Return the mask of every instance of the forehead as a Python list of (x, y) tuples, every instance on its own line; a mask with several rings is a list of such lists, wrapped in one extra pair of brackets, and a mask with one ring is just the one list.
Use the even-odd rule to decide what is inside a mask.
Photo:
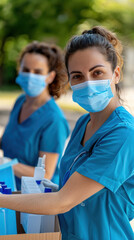
[(69, 72), (77, 70), (82, 71), (84, 71), (87, 67), (87, 69), (91, 68), (95, 65), (102, 65), (106, 66), (111, 64), (110, 63), (106, 61), (106, 57), (101, 53), (100, 52), (96, 47), (91, 47), (93, 48), (89, 48), (81, 50), (76, 51), (76, 52), (69, 57), (68, 66)]
[(46, 57), (40, 54), (32, 53), (26, 53), (23, 58), (21, 62), (21, 66), (29, 67), (29, 68), (34, 66), (38, 67), (39, 66), (43, 68), (46, 67), (48, 68), (48, 61)]

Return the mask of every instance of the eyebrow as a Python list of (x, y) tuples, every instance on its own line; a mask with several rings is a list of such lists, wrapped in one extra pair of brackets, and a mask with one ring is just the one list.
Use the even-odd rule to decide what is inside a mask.
[(89, 72), (93, 70), (98, 67), (104, 67), (104, 65), (95, 65), (95, 66), (89, 69)]
[[(33, 70), (42, 72), (44, 70), (42, 69), (35, 69)], [(23, 66), (22, 69), (30, 70), (29, 69), (29, 68), (25, 66)]]
[[(98, 67), (104, 67), (104, 65), (95, 65), (95, 66), (89, 69), (89, 72), (93, 70)], [(79, 71), (73, 71), (70, 73), (68, 74), (81, 73), (80, 71)]]

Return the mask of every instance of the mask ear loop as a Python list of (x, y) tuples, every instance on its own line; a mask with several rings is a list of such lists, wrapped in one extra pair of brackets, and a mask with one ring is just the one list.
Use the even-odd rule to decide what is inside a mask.
[[(112, 76), (112, 78), (110, 82), (111, 85), (111, 81), (112, 82), (115, 75), (115, 69), (114, 72)], [(120, 77), (119, 80), (116, 84), (118, 84), (120, 81)], [(116, 68), (120, 66), (118, 65), (117, 65)]]
[(72, 90), (72, 88), (71, 81), (69, 79), (69, 84)]
[(50, 75), (50, 71), (48, 74), (44, 75), (44, 81), (47, 87), (49, 85), (46, 81), (46, 80)]
[(110, 79), (110, 86), (112, 82), (115, 75), (115, 71), (112, 76), (112, 79)]

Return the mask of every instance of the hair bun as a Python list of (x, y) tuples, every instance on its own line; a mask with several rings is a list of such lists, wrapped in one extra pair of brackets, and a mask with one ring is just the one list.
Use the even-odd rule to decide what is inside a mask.
[(82, 34), (82, 35), (85, 34), (98, 34), (107, 39), (107, 41), (109, 41), (114, 48), (115, 49), (118, 60), (118, 64), (122, 69), (123, 61), (122, 56), (121, 56), (123, 48), (122, 49), (122, 45), (120, 41), (119, 41), (114, 33), (108, 30), (101, 26), (96, 26), (92, 28), (93, 29), (83, 31)]
[(57, 53), (57, 51), (56, 47), (52, 46), (51, 49), (54, 53)]
[(81, 33), (84, 34), (98, 34), (102, 36), (108, 40), (118, 52), (119, 53), (121, 54), (122, 52), (122, 46), (120, 42), (117, 38), (115, 34), (114, 33), (109, 31), (103, 27), (99, 26), (96, 26), (94, 27), (90, 30), (86, 30)]
[(96, 28), (95, 30), (94, 28), (90, 30), (86, 30), (82, 32), (82, 36), (84, 34), (97, 34)]

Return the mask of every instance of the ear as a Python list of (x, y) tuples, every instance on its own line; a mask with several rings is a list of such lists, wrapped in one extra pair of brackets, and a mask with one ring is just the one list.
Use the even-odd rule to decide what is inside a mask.
[(46, 80), (46, 81), (48, 85), (52, 83), (54, 81), (56, 74), (56, 72), (55, 71), (51, 71), (48, 75), (47, 79)]
[(117, 66), (114, 71), (114, 80), (115, 84), (118, 84), (120, 80), (120, 68), (121, 67)]

